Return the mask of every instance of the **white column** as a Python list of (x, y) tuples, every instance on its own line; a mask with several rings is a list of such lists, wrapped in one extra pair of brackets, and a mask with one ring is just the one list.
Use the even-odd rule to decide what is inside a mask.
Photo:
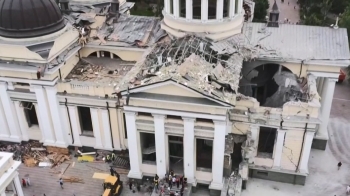
[(72, 126), (72, 130), (74, 139), (74, 143), (71, 145), (76, 146), (82, 147), (80, 146), (82, 146), (80, 138), (81, 129), (79, 120), (78, 115), (77, 107), (75, 106), (68, 106), (69, 110), (69, 115), (71, 122)]
[(101, 132), (100, 127), (99, 120), (98, 109), (94, 108), (90, 108), (91, 115), (93, 128), (93, 132), (95, 139), (95, 144), (94, 148), (97, 149), (104, 149), (103, 145), (102, 144)]
[(201, 0), (201, 20), (204, 21), (208, 20), (208, 0)]
[(52, 120), (54, 132), (56, 137), (56, 146), (64, 148), (68, 147), (68, 130), (64, 129), (59, 108), (59, 102), (57, 98), (57, 91), (56, 87), (53, 87), (45, 86), (45, 88), (47, 95), (48, 104), (50, 109), (51, 115), (50, 115)]
[(40, 127), (45, 140), (43, 141), (44, 143), (44, 145), (55, 146), (56, 140), (54, 133), (53, 126), (52, 128), (51, 116), (49, 110), (49, 104), (48, 106), (46, 99), (47, 101), (46, 93), (43, 87), (41, 86), (33, 86), (34, 90), (36, 95), (39, 112), (41, 123)]
[(110, 58), (113, 59), (114, 57), (114, 55), (111, 51), (110, 53)]
[(137, 140), (136, 120), (136, 113), (134, 112), (125, 111), (125, 117), (127, 129), (128, 141), (128, 145), (130, 161), (130, 171), (127, 178), (131, 178), (142, 179), (143, 175), (140, 169), (141, 163), (140, 157), (138, 138)]
[(169, 14), (170, 12), (170, 0), (164, 0), (164, 7), (165, 13)]
[(300, 173), (308, 173), (308, 163), (310, 155), (311, 149), (312, 144), (314, 136), (314, 132), (307, 132), (305, 136), (305, 138), (302, 151), (300, 165), (299, 169)]
[[(27, 120), (24, 113), (24, 108), (20, 106), (20, 101), (14, 101), (14, 103), (18, 119), (19, 124), (22, 137), (22, 140), (27, 141), (29, 140), (28, 131), (28, 123), (26, 122)], [(1, 107), (0, 109), (1, 111)], [(1, 113), (0, 115), (1, 117)], [(1, 118), (0, 120), (1, 122)]]
[(209, 187), (210, 189), (221, 190), (223, 187), (223, 169), (224, 163), (225, 143), (225, 138), (226, 122), (224, 121), (214, 121), (215, 127), (214, 134), (213, 149), (213, 153), (212, 170), (213, 180), (210, 185)]
[(61, 117), (62, 125), (63, 129), (65, 129), (67, 133), (67, 141), (69, 145), (72, 145), (73, 140), (72, 139), (72, 129), (69, 123), (68, 112), (69, 112), (67, 107), (64, 105), (60, 105), (59, 108)]
[(323, 86), (321, 100), (321, 113), (322, 121), (319, 128), (317, 133), (317, 137), (322, 137), (320, 138), (328, 139), (328, 135), (327, 128), (329, 120), (332, 103), (334, 91), (335, 87), (336, 79), (325, 78), (324, 81), (325, 79)]
[(191, 118), (183, 117), (184, 125), (184, 136), (183, 140), (184, 150), (184, 173), (188, 180), (188, 183), (192, 183), (195, 187), (196, 183), (195, 174), (196, 169), (195, 160), (196, 156), (195, 149), (195, 142), (194, 127), (194, 123), (195, 119)]
[(7, 85), (5, 82), (1, 82), (0, 85), (0, 99), (8, 125), (8, 126), (10, 133), (10, 137), (11, 141), (18, 142), (22, 141), (21, 140), (20, 134), (19, 132), (20, 128), (18, 122), (15, 109), (14, 104), (10, 98), (7, 92)]
[(97, 55), (97, 58), (100, 58), (100, 51), (96, 51)]
[(4, 190), (1, 194), (1, 196), (6, 196), (6, 194)]
[(186, 19), (191, 20), (192, 20), (193, 16), (193, 0), (186, 0)]
[(14, 179), (13, 182), (14, 180), (15, 187), (17, 192), (17, 196), (24, 196), (20, 180), (19, 179), (18, 172)]
[(322, 77), (320, 77), (317, 85), (317, 90), (320, 96), (321, 94), (322, 96), (322, 92), (324, 81), (325, 79)]
[(217, 6), (216, 10), (217, 8), (216, 13), (216, 19), (220, 20), (223, 19), (223, 8), (224, 10), (223, 0), (217, 0)]
[(279, 169), (281, 164), (281, 160), (283, 149), (283, 145), (286, 132), (286, 130), (282, 130), (278, 129), (277, 132), (276, 145), (275, 149), (274, 156), (273, 168), (278, 169)]
[(235, 0), (229, 0), (229, 17), (232, 18), (235, 16)]
[(174, 13), (173, 14), (176, 18), (179, 17), (179, 0), (173, 0), (173, 11)]
[(257, 156), (258, 140), (259, 126), (257, 125), (252, 125), (250, 126), (251, 136), (254, 141), (254, 149), (255, 147), (254, 157)]
[(8, 126), (7, 120), (5, 114), (6, 113), (3, 107), (1, 101), (0, 104), (0, 125), (1, 123), (0, 136), (2, 138), (9, 138), (11, 134)]
[(243, 6), (243, 0), (238, 0), (238, 7), (239, 5), (238, 10), (238, 14), (242, 14)]
[(43, 130), (42, 132), (43, 128), (42, 126), (43, 124), (42, 120), (43, 121), (41, 118), (40, 111), (38, 107), (38, 104), (37, 103), (33, 103), (33, 105), (34, 105), (37, 116), (39, 129), (40, 130), (41, 138), (40, 143), (44, 143), (45, 139), (45, 136)]
[(164, 123), (165, 115), (153, 114), (154, 119), (155, 133), (156, 150), (157, 172), (158, 176), (165, 176), (166, 172), (166, 164), (165, 137), (165, 130)]
[(104, 142), (104, 149), (109, 150), (113, 150), (112, 144), (111, 131), (110, 126), (110, 122), (108, 112), (107, 110), (101, 110), (101, 114), (103, 126)]

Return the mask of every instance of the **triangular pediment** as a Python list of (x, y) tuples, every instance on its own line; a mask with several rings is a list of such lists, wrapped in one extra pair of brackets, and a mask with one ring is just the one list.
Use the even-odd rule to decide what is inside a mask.
[[(213, 102), (209, 105), (231, 106), (231, 105), (216, 99), (215, 99), (191, 88), (186, 86), (187, 85), (180, 84), (172, 80), (166, 80), (168, 81), (164, 81), (148, 85), (146, 85), (134, 88), (129, 90), (129, 93), (133, 94), (132, 95), (132, 97), (137, 96), (141, 99), (142, 96), (155, 95), (163, 96), (164, 98), (168, 97), (169, 99), (175, 97), (184, 98), (186, 98), (182, 100), (191, 100), (189, 99), (201, 101), (199, 100), (205, 101), (202, 103), (208, 103)], [(127, 90), (121, 93), (126, 96), (127, 92)]]

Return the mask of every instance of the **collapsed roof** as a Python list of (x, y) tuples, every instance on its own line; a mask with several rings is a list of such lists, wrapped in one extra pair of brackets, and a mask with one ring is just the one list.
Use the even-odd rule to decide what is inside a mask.
[(119, 12), (117, 16), (110, 14), (110, 4), (98, 7), (90, 5), (72, 5), (70, 14), (65, 16), (68, 21), (78, 28), (83, 28), (88, 27), (90, 30), (87, 36), (87, 44), (96, 45), (116, 46), (121, 47), (130, 47), (134, 46), (139, 47), (147, 47), (152, 45), (167, 35), (165, 31), (161, 29), (160, 22), (161, 24), (161, 19), (157, 17), (150, 17), (129, 15), (124, 12), (128, 11), (135, 3), (125, 3), (119, 7)]
[(188, 36), (180, 39), (172, 40), (168, 39), (158, 43), (147, 52), (142, 61), (138, 62), (120, 83), (119, 89), (133, 88), (142, 85), (146, 85), (165, 80), (172, 79), (193, 89), (195, 89), (207, 95), (231, 104), (235, 102), (235, 93), (237, 92), (244, 55), (244, 47), (239, 46), (243, 37), (239, 36), (229, 40), (231, 47), (226, 47), (227, 41), (214, 44), (204, 39), (192, 36)]

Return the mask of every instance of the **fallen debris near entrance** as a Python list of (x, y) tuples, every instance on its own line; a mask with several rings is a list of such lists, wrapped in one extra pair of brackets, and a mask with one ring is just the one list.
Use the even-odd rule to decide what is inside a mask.
[(42, 166), (40, 167), (50, 166), (54, 167), (61, 164), (67, 160), (70, 160), (70, 154), (68, 148), (62, 148), (47, 146), (45, 147), (40, 143), (36, 141), (32, 141), (27, 143), (21, 144), (14, 144), (6, 143), (0, 144), (0, 151), (9, 152), (14, 153), (13, 158), (14, 160), (21, 161), (28, 167)]

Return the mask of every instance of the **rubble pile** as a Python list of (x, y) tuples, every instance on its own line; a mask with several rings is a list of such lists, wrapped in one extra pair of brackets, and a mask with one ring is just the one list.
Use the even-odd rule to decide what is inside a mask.
[(50, 166), (54, 167), (62, 163), (67, 160), (70, 160), (69, 151), (67, 148), (50, 147), (50, 146), (45, 147), (37, 141), (34, 141), (23, 144), (0, 144), (0, 151), (13, 153), (13, 159), (18, 161), (22, 161), (27, 167), (31, 167), (40, 166), (40, 163), (46, 163), (42, 165), (43, 166)]

